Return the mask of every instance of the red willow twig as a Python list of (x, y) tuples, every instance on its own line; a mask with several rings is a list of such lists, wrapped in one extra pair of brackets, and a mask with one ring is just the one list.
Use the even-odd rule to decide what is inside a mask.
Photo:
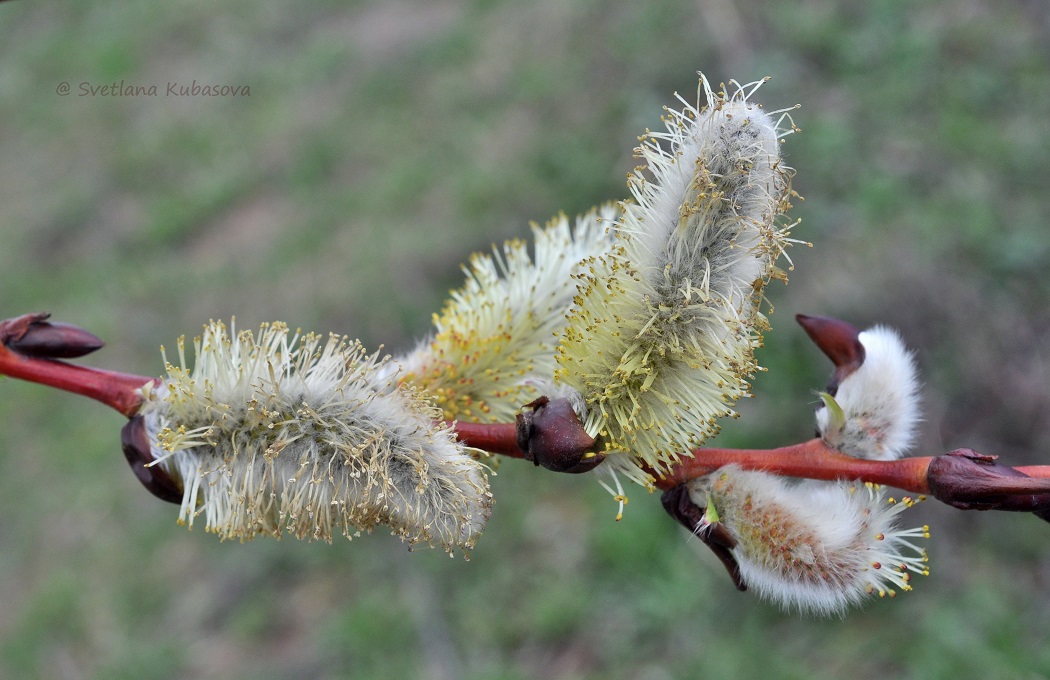
[[(927, 494), (960, 509), (991, 509), (1044, 512), (1050, 506), (1050, 466), (1030, 466), (1015, 468), (998, 464), (993, 456), (986, 456), (969, 449), (959, 449), (940, 456), (912, 457), (886, 461), (854, 458), (828, 447), (821, 438), (773, 449), (698, 448), (663, 472), (650, 469), (656, 489), (667, 491), (728, 465), (785, 476), (821, 480), (856, 480), (894, 487), (917, 494)], [(529, 455), (514, 448), (519, 441), (520, 425), (516, 430), (508, 424), (488, 425), (456, 422), (454, 426), (461, 442), (495, 453), (537, 460), (583, 458), (589, 451), (581, 448), (548, 449), (536, 448)], [(582, 429), (578, 422), (573, 423), (563, 420), (549, 426), (554, 429)], [(548, 433), (549, 441), (573, 441), (572, 436), (553, 437)]]
[(656, 488), (666, 490), (727, 465), (735, 465), (749, 470), (764, 471), (784, 476), (822, 480), (857, 479), (889, 486), (916, 493), (930, 493), (926, 473), (933, 457), (920, 457), (886, 461), (859, 459), (847, 456), (827, 446), (822, 439), (816, 438), (804, 442), (768, 450), (754, 449), (699, 448), (692, 451), (691, 456), (676, 463), (663, 475), (657, 475)]
[[(996, 463), (994, 458), (964, 448), (942, 455), (884, 461), (853, 458), (831, 448), (819, 438), (788, 446), (766, 450), (699, 448), (664, 471), (651, 470), (656, 488), (667, 491), (727, 465), (794, 477), (823, 480), (852, 479), (886, 485), (919, 494), (928, 494), (958, 508), (1035, 511), (1041, 516), (1050, 512), (1050, 466), (1009, 467)], [(47, 314), (29, 314), (0, 322), (0, 374), (62, 389), (100, 401), (131, 419), (123, 436), (124, 450), (137, 476), (155, 495), (171, 501), (177, 491), (167, 487), (170, 480), (157, 479), (159, 468), (153, 467), (145, 480), (139, 467), (152, 460), (137, 411), (142, 404), (141, 387), (158, 379), (74, 365), (60, 360), (84, 355), (102, 346), (101, 339), (75, 326), (47, 322)], [(542, 398), (526, 406), (517, 423), (489, 424), (457, 422), (451, 423), (461, 443), (492, 453), (526, 459), (555, 471), (577, 473), (591, 470), (605, 459), (566, 401)], [(157, 485), (165, 487), (159, 495)]]
[(0, 374), (53, 387), (94, 399), (129, 417), (137, 413), (142, 401), (140, 390), (143, 386), (157, 379), (71, 364), (57, 359), (82, 356), (101, 347), (103, 343), (93, 334), (74, 326), (48, 322), (48, 313), (37, 313), (0, 321)]
[(130, 419), (121, 432), (122, 449), (134, 475), (147, 490), (159, 499), (180, 504), (183, 490), (161, 467), (149, 465), (155, 461), (143, 418), (136, 415), (143, 402), (142, 388), (158, 379), (70, 364), (59, 359), (83, 356), (100, 348), (103, 344), (99, 338), (78, 327), (48, 322), (48, 313), (38, 313), (0, 321), (0, 374), (46, 385), (92, 398), (116, 410)]

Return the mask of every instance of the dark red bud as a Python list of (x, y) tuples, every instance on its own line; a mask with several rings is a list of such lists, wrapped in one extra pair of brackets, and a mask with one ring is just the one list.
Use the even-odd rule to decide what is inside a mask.
[(681, 484), (663, 492), (661, 501), (665, 511), (710, 548), (726, 569), (738, 590), (746, 592), (747, 586), (742, 577), (738, 563), (731, 551), (738, 543), (725, 525), (720, 522), (708, 522), (705, 517), (705, 512), (691, 500), (686, 484)]
[(822, 352), (834, 363), (835, 371), (828, 385), (827, 392), (834, 396), (840, 383), (863, 364), (866, 355), (865, 350), (858, 337), (860, 332), (856, 327), (847, 322), (832, 318), (797, 314), (796, 320)]
[(150, 493), (162, 500), (180, 505), (184, 494), (178, 484), (159, 466), (147, 466), (155, 460), (152, 454), (143, 416), (132, 416), (121, 432), (121, 443), (124, 454), (135, 476)]
[(524, 411), (516, 416), (517, 442), (526, 459), (532, 461), (537, 465), (556, 472), (579, 473), (590, 471), (603, 461), (604, 454), (587, 455), (594, 447), (596, 441), (585, 432), (575, 411), (566, 399), (550, 400), (545, 396), (526, 405)]
[(10, 349), (25, 356), (63, 359), (81, 357), (102, 347), (105, 343), (92, 333), (71, 324), (48, 322), (48, 313), (35, 313), (0, 321), (0, 341)]
[(970, 449), (959, 449), (933, 459), (928, 468), (927, 478), (931, 494), (939, 500), (960, 509), (1019, 511), (1034, 512), (1041, 517), (1050, 509), (1050, 479), (1030, 477), (1011, 467), (997, 463), (994, 456), (984, 455)]
[(45, 322), (31, 325), (21, 339), (7, 343), (8, 347), (24, 355), (48, 358), (77, 358), (95, 351), (105, 345), (101, 339), (85, 330), (70, 324)]

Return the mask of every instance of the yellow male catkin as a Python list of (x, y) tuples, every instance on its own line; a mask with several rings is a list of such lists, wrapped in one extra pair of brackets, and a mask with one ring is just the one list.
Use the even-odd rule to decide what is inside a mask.
[(659, 471), (718, 430), (717, 419), (731, 414), (734, 401), (750, 392), (749, 380), (758, 368), (753, 355), (765, 321), (759, 309), (764, 284), (781, 273), (774, 264), (790, 241), (782, 215), (789, 207), (791, 170), (780, 161), (780, 138), (794, 130), (764, 112), (750, 98), (761, 83), (739, 86), (731, 93), (715, 92), (701, 79), (697, 104), (666, 112), (666, 132), (646, 132), (636, 152), (646, 165), (628, 178), (633, 201), (625, 202), (610, 253), (590, 260), (579, 278), (580, 290), (558, 347), (558, 381), (580, 392), (586, 403), (585, 425), (590, 435), (600, 437), (609, 453), (606, 464), (642, 484), (652, 483), (645, 466)]
[(257, 535), (293, 535), (298, 538), (330, 540), (336, 531), (349, 537), (382, 524), (411, 544), (426, 542), (451, 550), (471, 548), (484, 527), (491, 504), (485, 471), (440, 423), (441, 413), (423, 393), (399, 383), (388, 362), (341, 337), (293, 334), (282, 324), (264, 325), (257, 334), (228, 332), (224, 324), (212, 322), (194, 342), (195, 364), (187, 369), (183, 340), (179, 342), (180, 367), (168, 363), (168, 374), (157, 387), (147, 388), (142, 409), (156, 462), (184, 488), (180, 521), (191, 525), (203, 514), (207, 529), (225, 538), (249, 539)]
[(414, 351), (399, 359), (404, 368), (403, 377), (433, 394), (447, 419), (493, 422), (513, 420), (520, 407), (542, 395), (553, 396), (551, 392), (555, 363), (556, 333), (566, 325), (566, 315), (576, 293), (575, 277), (583, 261), (604, 254), (611, 244), (610, 228), (618, 212), (612, 204), (594, 209), (577, 218), (573, 228), (565, 214), (555, 218), (543, 229), (533, 224), (534, 256), (530, 257), (525, 241), (511, 241), (491, 255), (474, 254), (464, 287), (454, 292), (440, 315), (434, 315), (435, 334), (422, 342)]

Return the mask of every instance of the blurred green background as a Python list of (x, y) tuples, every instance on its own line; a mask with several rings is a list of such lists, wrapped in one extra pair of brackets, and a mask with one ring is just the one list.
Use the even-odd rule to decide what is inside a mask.
[[(790, 252), (797, 266), (790, 285), (769, 288), (776, 310), (755, 392), (720, 443), (744, 446), (775, 445), (811, 436), (813, 404), (829, 368), (791, 320), (798, 311), (896, 325), (916, 349), (925, 377), (925, 454), (967, 445), (1016, 463), (1046, 461), (1050, 440), (1050, 276), (1050, 8), (1040, 0), (709, 2), (423, 1), (361, 2), (26, 2), (0, 4), (0, 317), (44, 309), (96, 332), (110, 343), (89, 363), (153, 376), (162, 370), (158, 347), (212, 319), (235, 315), (241, 328), (276, 319), (307, 329), (351, 334), (370, 347), (402, 350), (424, 335), (469, 253), (527, 232), (527, 222), (625, 197), (632, 146), (677, 91), (692, 99), (699, 69), (715, 80), (775, 77), (757, 96), (769, 109), (801, 103), (785, 155), (797, 171), (799, 236), (815, 245)], [(492, 483), (497, 501), (487, 533), (467, 563), (378, 534), (331, 545), (267, 540), (237, 545), (175, 525), (175, 507), (155, 501), (133, 480), (119, 451), (120, 416), (79, 398), (4, 379), (0, 397), (0, 678), (500, 678), (1038, 678), (1050, 674), (1044, 630), (1050, 611), (1050, 526), (1032, 517), (954, 512), (927, 502), (909, 517), (933, 525), (932, 574), (893, 602), (877, 601), (841, 620), (802, 620), (735, 591), (718, 564), (664, 517), (657, 499), (637, 489), (620, 524), (608, 496), (591, 479), (564, 478), (507, 462)], [(165, 97), (166, 84), (249, 85), (250, 98)], [(120, 82), (159, 88), (158, 97), (81, 96), (82, 89)]]

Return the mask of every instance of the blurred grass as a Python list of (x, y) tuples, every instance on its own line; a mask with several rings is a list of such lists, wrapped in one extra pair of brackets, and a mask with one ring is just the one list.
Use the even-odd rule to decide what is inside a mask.
[[(798, 103), (801, 134), (785, 144), (802, 195), (798, 236), (815, 244), (792, 252), (797, 267), (789, 287), (770, 292), (777, 308), (754, 398), (723, 436), (730, 443), (764, 446), (809, 436), (813, 395), (827, 368), (790, 322), (797, 311), (898, 325), (917, 349), (926, 378), (926, 452), (969, 445), (1019, 463), (1044, 460), (1050, 441), (1048, 232), (1050, 169), (1050, 10), (1034, 0), (913, 3), (900, 0), (732, 4), (463, 1), (282, 4), (226, 0), (206, 6), (183, 2), (3, 3), (0, 10), (0, 309), (3, 317), (44, 308), (109, 340), (93, 364), (146, 374), (160, 372), (159, 348), (210, 319), (235, 315), (243, 328), (274, 319), (401, 350), (423, 335), (468, 253), (526, 232), (526, 223), (623, 197), (637, 134), (656, 125), (674, 90), (692, 97), (698, 68), (716, 80), (774, 75), (759, 97), (771, 108)], [(390, 536), (369, 536), (328, 546), (287, 541), (229, 545), (174, 525), (174, 512), (137, 488), (117, 449), (120, 418), (91, 403), (6, 379), (0, 389), (0, 676), (16, 678), (706, 678), (1045, 677), (1050, 661), (1041, 633), (1050, 605), (1049, 527), (1034, 518), (955, 513), (924, 505), (914, 521), (933, 524), (933, 576), (893, 603), (877, 602), (842, 621), (801, 620), (734, 591), (712, 556), (699, 553), (644, 492), (634, 492), (624, 521), (615, 524), (609, 498), (588, 479), (564, 479), (507, 463), (494, 480), (496, 514), (467, 564), (432, 551), (409, 554)], [(193, 82), (251, 86), (248, 98), (167, 98), (165, 84)], [(78, 96), (80, 83), (120, 82), (159, 86), (158, 98)]]

